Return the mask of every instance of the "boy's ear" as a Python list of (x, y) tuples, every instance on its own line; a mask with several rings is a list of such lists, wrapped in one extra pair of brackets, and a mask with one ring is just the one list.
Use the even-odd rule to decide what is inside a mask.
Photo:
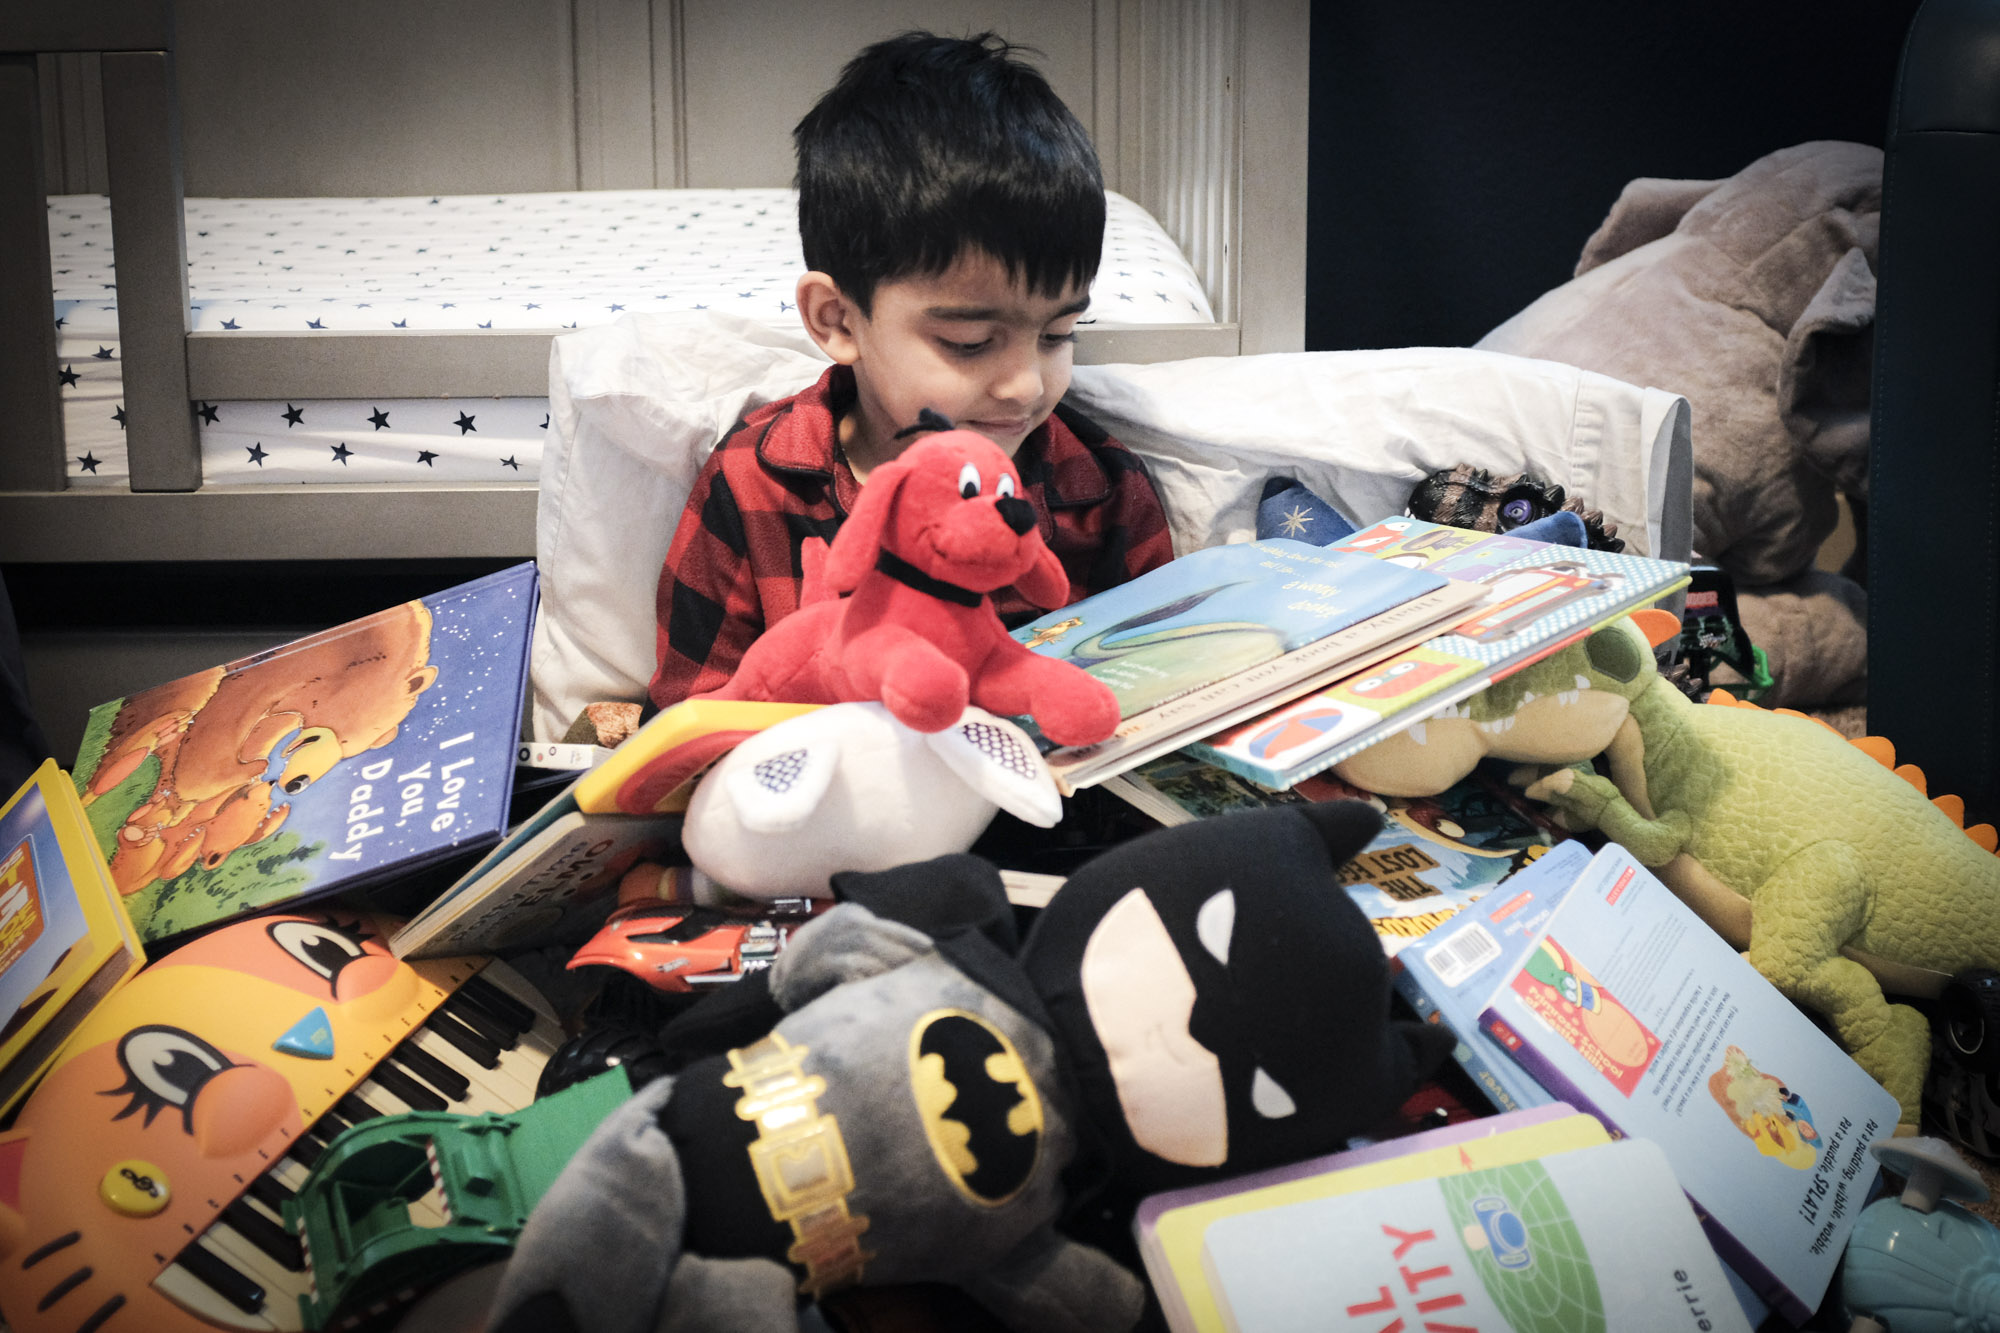
[(855, 333), (855, 323), (862, 315), (829, 274), (810, 270), (799, 278), (796, 291), (796, 305), (807, 332), (827, 355), (839, 364), (853, 365), (859, 356), (859, 348)]

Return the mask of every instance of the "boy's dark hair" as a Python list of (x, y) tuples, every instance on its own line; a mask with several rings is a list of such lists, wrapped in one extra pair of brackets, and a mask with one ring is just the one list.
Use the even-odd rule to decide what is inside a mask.
[(1087, 287), (1099, 265), (1106, 214), (1100, 165), (1088, 135), (1039, 72), (1014, 56), (1019, 49), (989, 32), (961, 40), (915, 30), (865, 48), (794, 129), (800, 225), (806, 267), (827, 273), (867, 315), (878, 283), (905, 277), (942, 275), (968, 246), (989, 252), (1037, 294), (1054, 296), (1073, 283)]

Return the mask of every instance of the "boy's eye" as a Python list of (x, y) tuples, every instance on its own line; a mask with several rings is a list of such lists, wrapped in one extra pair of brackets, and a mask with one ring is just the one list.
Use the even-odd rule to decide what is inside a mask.
[(973, 355), (985, 349), (990, 343), (990, 338), (973, 342), (960, 342), (948, 340), (942, 340), (945, 347), (954, 353), (960, 355)]
[(1078, 340), (1074, 331), (1066, 333), (1056, 333), (1044, 334), (1042, 338), (1044, 345), (1053, 349), (1066, 344), (1073, 344)]
[(980, 476), (974, 464), (968, 462), (963, 466), (959, 475), (959, 492), (964, 499), (975, 498), (980, 492)]

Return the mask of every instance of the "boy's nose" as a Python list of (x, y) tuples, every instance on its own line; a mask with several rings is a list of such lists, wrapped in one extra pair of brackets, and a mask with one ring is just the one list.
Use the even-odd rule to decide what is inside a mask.
[(1032, 348), (1027, 355), (1018, 355), (1010, 359), (993, 389), (994, 395), (1006, 401), (1027, 404), (1038, 402), (1043, 390), (1042, 369), (1037, 355)]

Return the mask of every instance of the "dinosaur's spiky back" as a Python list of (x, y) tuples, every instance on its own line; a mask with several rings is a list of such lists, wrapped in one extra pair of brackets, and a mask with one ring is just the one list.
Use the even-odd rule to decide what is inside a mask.
[[(1915, 764), (1897, 765), (1893, 742), (1875, 735), (1849, 739), (1852, 744), (1927, 796), (1927, 777)], [(1949, 794), (1932, 798), (1932, 803), (1986, 852), (2000, 850), (2000, 833), (1992, 824), (1980, 824), (1967, 828), (1964, 823), (1964, 804), (1962, 798)], [(1724, 690), (1716, 689), (1706, 698), (1707, 704), (1776, 712), (1781, 715), (1803, 718), (1838, 734), (1832, 727), (1822, 720), (1792, 709), (1765, 710), (1750, 701), (1737, 699)]]

